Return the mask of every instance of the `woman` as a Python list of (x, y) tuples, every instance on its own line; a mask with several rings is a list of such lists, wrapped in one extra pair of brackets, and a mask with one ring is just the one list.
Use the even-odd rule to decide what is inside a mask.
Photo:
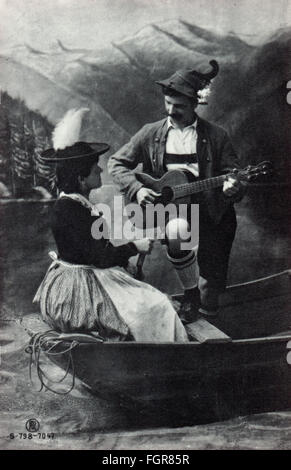
[(76, 126), (76, 120), (81, 121), (83, 110), (70, 110), (53, 134), (54, 148), (43, 152), (42, 157), (43, 161), (57, 163), (56, 173), (59, 196), (54, 206), (52, 218), (52, 230), (58, 250), (58, 259), (56, 256), (36, 294), (34, 301), (39, 301), (43, 319), (54, 329), (65, 332), (76, 331), (95, 331), (107, 339), (118, 340), (133, 339), (137, 341), (188, 341), (185, 329), (166, 295), (149, 285), (133, 278), (126, 270), (129, 258), (139, 253), (150, 253), (152, 242), (147, 239), (139, 240), (116, 247), (104, 238), (96, 240), (91, 236), (91, 227), (100, 214), (91, 215), (92, 206), (89, 200), (90, 191), (101, 186), (101, 169), (98, 165), (98, 157), (110, 149), (107, 144), (97, 143), (91, 144), (64, 137), (67, 133), (66, 129), (80, 129), (80, 122)]

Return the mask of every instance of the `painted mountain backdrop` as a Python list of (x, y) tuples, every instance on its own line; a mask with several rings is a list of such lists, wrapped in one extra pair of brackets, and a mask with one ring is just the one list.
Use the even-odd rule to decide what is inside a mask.
[[(32, 187), (40, 185), (49, 189), (52, 176), (48, 168), (40, 167), (38, 160), (39, 152), (48, 146), (52, 127), (70, 107), (89, 106), (90, 112), (84, 123), (83, 139), (109, 141), (113, 152), (145, 123), (162, 118), (163, 101), (159, 88), (154, 81), (165, 77), (182, 67), (196, 68), (202, 71), (209, 69), (209, 60), (214, 58), (220, 63), (220, 72), (213, 84), (209, 105), (199, 109), (197, 113), (227, 128), (243, 164), (254, 163), (266, 158), (273, 160), (283, 175), (290, 171), (290, 159), (291, 139), (290, 135), (291, 109), (286, 100), (287, 91), (286, 84), (291, 78), (291, 29), (280, 30), (263, 45), (257, 47), (249, 45), (233, 34), (221, 36), (184, 21), (171, 21), (147, 26), (131, 37), (101, 49), (68, 49), (58, 40), (49, 51), (38, 50), (36, 45), (19, 45), (0, 54), (0, 84), (2, 92), (0, 114), (0, 179), (16, 197), (28, 195)], [(105, 171), (105, 181), (109, 180)]]
[[(50, 144), (51, 129), (70, 107), (88, 106), (91, 110), (85, 118), (82, 139), (110, 142), (112, 152), (117, 149), (145, 123), (162, 118), (164, 110), (162, 94), (154, 81), (168, 76), (180, 67), (196, 68), (205, 71), (209, 69), (209, 60), (216, 58), (220, 65), (220, 73), (214, 81), (208, 106), (199, 106), (198, 113), (228, 130), (243, 165), (269, 159), (279, 171), (271, 181), (250, 187), (246, 198), (237, 206), (238, 228), (229, 271), (229, 283), (249, 281), (290, 267), (290, 193), (291, 107), (287, 102), (287, 83), (291, 78), (291, 30), (280, 30), (263, 45), (250, 46), (234, 35), (221, 36), (181, 21), (171, 21), (147, 26), (131, 37), (101, 49), (70, 50), (58, 41), (47, 51), (37, 50), (37, 45), (21, 45), (0, 53), (0, 79), (1, 95), (0, 118), (0, 191), (3, 198), (0, 202), (1, 223), (0, 232), (0, 306), (9, 318), (33, 311), (31, 301), (49, 263), (47, 252), (55, 246), (50, 232), (48, 215), (50, 202), (27, 200), (47, 196), (45, 191), (33, 191), (32, 187), (41, 186), (50, 191), (51, 169), (39, 166), (39, 153)], [(144, 265), (146, 280), (164, 291), (172, 294), (180, 290), (177, 278), (158, 243), (155, 249)], [(114, 187), (108, 183), (103, 189), (103, 202), (111, 203)], [(274, 293), (274, 318), (279, 296)], [(104, 170), (103, 179), (109, 183), (108, 174)], [(101, 161), (106, 168), (107, 154)], [(9, 195), (15, 197), (17, 201), (9, 200)], [(239, 329), (241, 319), (236, 320)]]

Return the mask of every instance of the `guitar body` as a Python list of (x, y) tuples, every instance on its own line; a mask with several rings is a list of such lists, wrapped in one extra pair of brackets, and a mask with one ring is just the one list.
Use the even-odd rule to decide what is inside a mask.
[(196, 179), (190, 172), (186, 172), (181, 170), (171, 170), (166, 173), (160, 178), (154, 178), (144, 173), (140, 173), (136, 174), (138, 181), (142, 182), (145, 187), (153, 190), (158, 193), (160, 193), (163, 195), (156, 202), (166, 204), (170, 203), (179, 204), (190, 204), (191, 200), (191, 196), (186, 196), (175, 198), (172, 193), (171, 188), (179, 185), (186, 184)]
[[(151, 189), (157, 193), (161, 193), (161, 197), (157, 198), (155, 204), (149, 204), (144, 207), (139, 207), (143, 214), (142, 220), (140, 217), (135, 217), (134, 222), (135, 226), (140, 229), (149, 229), (158, 227), (162, 228), (166, 228), (160, 224), (155, 209), (158, 204), (165, 206), (171, 204), (176, 207), (180, 204), (189, 205), (193, 200), (191, 196), (186, 196), (175, 198), (172, 191), (172, 188), (179, 185), (187, 184), (195, 179), (194, 174), (192, 180), (192, 174), (189, 172), (189, 178), (186, 172), (179, 170), (171, 170), (166, 173), (160, 178), (154, 178), (144, 173), (136, 173), (136, 178), (147, 188)], [(132, 212), (131, 209), (128, 213), (129, 218), (131, 218)]]

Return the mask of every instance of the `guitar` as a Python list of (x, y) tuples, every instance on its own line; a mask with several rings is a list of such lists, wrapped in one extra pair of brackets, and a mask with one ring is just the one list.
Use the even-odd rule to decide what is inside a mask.
[[(225, 180), (229, 177), (235, 177), (238, 181), (250, 183), (260, 175), (270, 175), (273, 171), (271, 162), (264, 161), (254, 166), (249, 165), (245, 169), (239, 170), (235, 169), (229, 173), (201, 180), (198, 179), (189, 183), (189, 173), (182, 170), (171, 170), (166, 173), (160, 178), (154, 178), (147, 174), (143, 173), (136, 173), (136, 177), (145, 187), (153, 190), (162, 195), (156, 199), (155, 204), (149, 204), (141, 208), (144, 214), (143, 222), (135, 225), (139, 228), (143, 228), (148, 227), (148, 215), (151, 210), (154, 214), (154, 207), (158, 204), (166, 205), (172, 203), (176, 205), (193, 203), (191, 196), (198, 193), (223, 186)], [(158, 226), (155, 220), (152, 226)], [(144, 224), (147, 217), (147, 225)]]

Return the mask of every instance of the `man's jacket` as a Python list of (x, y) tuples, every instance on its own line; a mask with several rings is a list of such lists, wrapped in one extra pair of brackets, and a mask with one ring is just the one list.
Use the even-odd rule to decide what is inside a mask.
[[(142, 171), (156, 177), (161, 177), (165, 172), (164, 163), (164, 159), (168, 129), (167, 122), (167, 118), (157, 122), (147, 124), (131, 138), (132, 139), (118, 151), (110, 157), (108, 164), (108, 169), (113, 178), (113, 180), (119, 187), (122, 193), (126, 194), (130, 200), (134, 200), (137, 192), (143, 185), (137, 180), (133, 171), (140, 162), (143, 167)], [(197, 154), (199, 169), (200, 179), (208, 178), (229, 172), (236, 168), (240, 168), (237, 157), (226, 132), (221, 128), (205, 120), (198, 117), (197, 122)], [(237, 195), (233, 198), (225, 197), (220, 188), (206, 191), (203, 194), (203, 200), (210, 216), (215, 223), (219, 223), (222, 216), (232, 203), (241, 199), (242, 194)]]

